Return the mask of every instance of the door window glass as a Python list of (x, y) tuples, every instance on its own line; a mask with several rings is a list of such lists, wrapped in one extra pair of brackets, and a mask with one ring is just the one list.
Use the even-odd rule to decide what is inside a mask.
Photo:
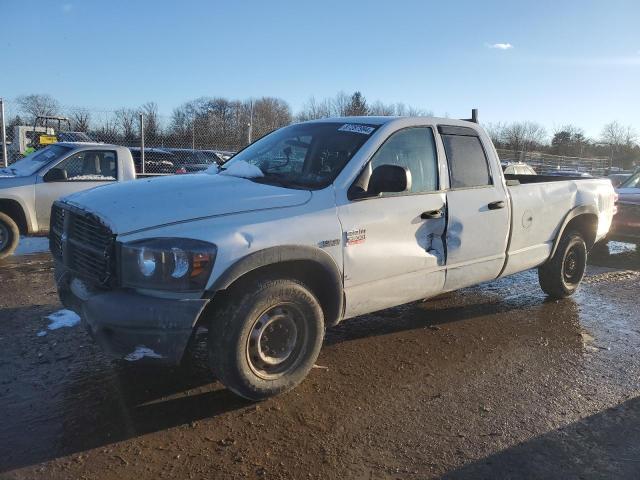
[(488, 162), (479, 138), (475, 136), (451, 135), (442, 135), (444, 145), (449, 165), (451, 188), (467, 188), (490, 185), (493, 184), (489, 170)]
[(116, 153), (112, 151), (107, 151), (100, 150), (96, 151), (86, 151), (78, 152), (57, 165), (58, 169), (66, 170), (67, 174), (67, 181), (114, 181), (117, 177), (117, 168)]
[[(438, 187), (438, 178), (437, 157), (433, 133), (430, 127), (418, 127), (401, 130), (392, 135), (380, 148), (372, 158), (371, 165), (372, 170), (381, 165), (397, 165), (407, 168), (411, 175), (411, 187), (408, 193), (420, 193), (436, 191)], [(383, 196), (401, 195), (407, 192), (400, 193), (384, 193)]]

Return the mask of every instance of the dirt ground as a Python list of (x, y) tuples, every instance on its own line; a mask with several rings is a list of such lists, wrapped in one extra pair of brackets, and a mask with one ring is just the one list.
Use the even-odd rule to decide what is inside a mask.
[(350, 320), (329, 331), (319, 360), (306, 381), (294, 391), (259, 404), (248, 403), (227, 391), (207, 372), (204, 348), (199, 344), (184, 367), (172, 370), (109, 363), (80, 326), (48, 330), (46, 316), (62, 308), (55, 295), (50, 258), (46, 253), (14, 257), (0, 266), (0, 478), (21, 479), (293, 478), (416, 479), (439, 477), (455, 479), (498, 478), (640, 478), (640, 258), (629, 248), (617, 246), (611, 255), (593, 259), (585, 283), (572, 299), (548, 302), (538, 286), (534, 271), (426, 301)]

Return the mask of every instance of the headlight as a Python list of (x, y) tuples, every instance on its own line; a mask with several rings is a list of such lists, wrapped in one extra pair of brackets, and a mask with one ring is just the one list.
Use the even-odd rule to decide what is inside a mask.
[(157, 238), (121, 244), (121, 266), (120, 270), (121, 286), (126, 287), (159, 290), (184, 291), (200, 291), (204, 290), (214, 264), (217, 249), (214, 244), (197, 240), (176, 238)]

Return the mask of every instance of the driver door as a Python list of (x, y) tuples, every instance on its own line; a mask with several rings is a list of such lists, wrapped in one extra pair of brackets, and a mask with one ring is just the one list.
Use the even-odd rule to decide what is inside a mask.
[(36, 216), (40, 232), (49, 230), (50, 212), (53, 202), (62, 197), (78, 192), (116, 181), (117, 177), (117, 159), (115, 151), (103, 150), (85, 150), (73, 154), (49, 169), (44, 175), (40, 177), (35, 187), (35, 196)]
[(384, 194), (352, 200), (338, 206), (338, 216), (343, 228), (344, 262), (344, 281), (346, 293), (346, 318), (422, 299), (442, 290), (445, 280), (445, 262), (446, 194), (439, 190), (438, 163), (433, 131), (430, 127), (411, 127), (393, 133), (374, 155), (356, 184), (361, 185), (363, 176), (382, 165), (396, 165), (406, 168), (410, 172), (411, 184), (406, 192)]

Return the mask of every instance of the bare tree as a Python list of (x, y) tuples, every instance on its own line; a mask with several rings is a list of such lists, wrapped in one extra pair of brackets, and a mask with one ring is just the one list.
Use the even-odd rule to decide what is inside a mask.
[(619, 148), (625, 146), (630, 147), (637, 141), (638, 136), (634, 129), (630, 126), (622, 126), (617, 120), (604, 125), (601, 136), (602, 142), (612, 145), (616, 148)]
[(312, 95), (303, 106), (301, 111), (297, 114), (296, 119), (299, 121), (305, 121), (323, 118), (327, 118), (332, 116), (332, 107), (331, 100), (325, 99), (319, 102)]
[(19, 107), (20, 112), (24, 114), (29, 122), (33, 123), (37, 116), (57, 115), (60, 109), (59, 102), (49, 95), (45, 94), (32, 94), (30, 95), (24, 95), (17, 97), (16, 101)]
[(264, 97), (254, 102), (253, 107), (253, 133), (255, 138), (262, 136), (276, 129), (291, 123), (292, 119), (291, 109), (287, 103), (282, 99), (270, 97)]
[(343, 91), (339, 91), (336, 95), (331, 101), (331, 106), (332, 116), (346, 116), (351, 102), (351, 97)]
[(503, 146), (504, 142), (504, 136), (505, 124), (498, 122), (496, 123), (489, 123), (484, 126), (485, 130), (489, 136), (496, 147), (499, 148)]
[(505, 125), (502, 131), (503, 144), (515, 152), (526, 152), (544, 143), (546, 138), (546, 131), (544, 127), (538, 123), (527, 121), (522, 122), (515, 122)]
[(138, 129), (138, 117), (139, 113), (137, 110), (123, 107), (115, 111), (115, 121), (117, 126), (123, 137), (125, 142), (130, 143), (134, 141), (136, 137), (136, 133)]
[(371, 104), (369, 108), (369, 114), (376, 116), (391, 116), (396, 115), (396, 110), (394, 105), (390, 104), (385, 104), (378, 100)]
[(630, 126), (622, 126), (618, 121), (613, 121), (604, 126), (601, 136), (601, 141), (610, 147), (610, 155), (612, 163), (620, 163), (624, 168), (634, 163), (634, 159), (637, 155), (638, 145), (637, 146), (638, 137), (637, 132)]
[(140, 112), (144, 114), (144, 127), (145, 139), (149, 142), (149, 146), (155, 144), (159, 141), (160, 133), (160, 127), (158, 115), (158, 105), (154, 102), (147, 102), (140, 107)]
[(84, 108), (74, 108), (70, 113), (72, 128), (74, 131), (85, 132), (89, 131), (90, 125), (91, 115), (88, 109)]

